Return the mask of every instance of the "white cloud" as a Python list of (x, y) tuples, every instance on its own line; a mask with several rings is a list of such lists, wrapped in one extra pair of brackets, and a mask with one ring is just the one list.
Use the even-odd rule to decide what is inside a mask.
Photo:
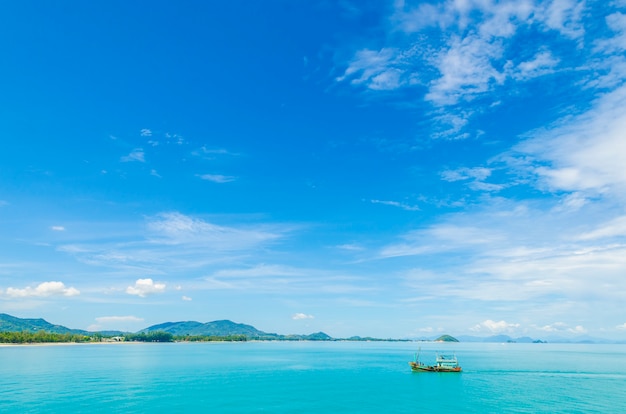
[(567, 324), (562, 322), (557, 322), (552, 324), (541, 327), (539, 329), (546, 332), (566, 333), (577, 334), (583, 334), (587, 333), (587, 329), (580, 325), (574, 326), (576, 327), (571, 327)]
[(185, 301), (192, 301), (192, 298), (187, 296), (182, 296), (182, 300)]
[(470, 110), (466, 110), (464, 111), (459, 111), (453, 113), (446, 111), (433, 117), (433, 121), (435, 122), (437, 131), (431, 135), (433, 139), (439, 139), (460, 140), (469, 138), (470, 134), (461, 132), (468, 123), (473, 114)]
[(342, 76), (337, 77), (336, 80), (340, 82), (349, 79), (351, 84), (358, 85), (363, 84), (370, 89), (375, 90), (388, 90), (395, 89), (408, 83), (408, 80), (402, 79), (403, 73), (397, 66), (402, 66), (403, 62), (406, 58), (402, 53), (395, 49), (382, 49), (379, 51), (364, 49), (357, 52)]
[(140, 130), (140, 136), (144, 137), (148, 137), (152, 136), (152, 131), (149, 129), (145, 129), (145, 128)]
[(65, 231), (65, 227), (61, 226), (53, 226), (50, 228), (54, 231)]
[[(550, 74), (555, 72), (555, 67), (559, 64), (559, 59), (555, 58), (550, 51), (544, 51), (536, 54), (533, 60), (521, 62), (517, 67), (511, 67), (510, 76), (519, 80), (526, 80)], [(511, 62), (508, 63), (512, 66)]]
[(501, 58), (503, 54), (503, 46), (498, 42), (494, 42), (474, 34), (464, 37), (454, 36), (446, 49), (442, 50), (434, 57), (433, 62), (441, 76), (431, 82), (429, 92), (425, 95), (426, 100), (431, 101), (438, 105), (450, 105), (455, 104), (462, 98), (470, 98), (488, 91), (493, 83), (503, 83), (505, 77), (492, 64), (492, 60)]
[(146, 279), (139, 279), (136, 281), (134, 286), (127, 287), (126, 292), (127, 294), (140, 296), (141, 297), (145, 297), (150, 294), (161, 293), (165, 291), (166, 285), (163, 283), (155, 283), (152, 279), (148, 278)]
[(616, 329), (621, 330), (626, 330), (626, 323), (616, 326)]
[(33, 288), (29, 286), (23, 289), (8, 287), (5, 294), (10, 297), (16, 298), (33, 297), (67, 296), (68, 297), (80, 295), (80, 293), (75, 287), (66, 287), (63, 282), (55, 281), (48, 282), (44, 282)]
[(553, 332), (564, 331), (568, 328), (566, 324), (562, 322), (557, 322), (550, 325), (546, 325), (538, 329), (548, 332)]
[[(538, 12), (530, 1), (503, 2), (483, 1), (447, 1), (435, 5), (422, 3), (413, 8), (400, 1), (395, 12), (390, 18), (395, 33), (404, 32), (407, 40), (402, 47), (384, 47), (379, 50), (364, 49), (357, 52), (342, 75), (336, 78), (339, 83), (348, 80), (354, 85), (363, 85), (372, 90), (391, 90), (406, 86), (428, 84), (430, 89), (425, 98), (437, 105), (451, 105), (462, 99), (470, 99), (492, 89), (495, 84), (502, 84), (509, 75), (500, 67), (507, 45), (504, 41), (516, 35), (519, 27), (536, 23), (530, 16)], [(509, 73), (518, 79), (525, 79), (549, 73), (558, 60), (553, 58), (548, 50), (540, 53), (531, 61), (523, 62)], [(573, 34), (574, 15), (567, 7), (554, 7), (543, 10), (544, 20), (549, 21), (549, 28)], [(424, 47), (424, 36), (438, 37), (442, 44), (438, 50)], [(427, 80), (427, 74), (433, 68), (440, 74), (433, 79)], [(423, 29), (434, 27), (441, 31), (435, 36), (430, 28), (427, 35), (422, 33)]]
[(544, 23), (549, 29), (556, 30), (565, 36), (574, 39), (579, 39), (583, 37), (585, 33), (584, 27), (582, 23), (582, 16), (585, 6), (585, 1), (573, 0), (553, 0), (549, 2), (541, 3), (536, 11), (536, 17)]
[(580, 334), (584, 334), (588, 332), (587, 329), (580, 325), (577, 325), (577, 326), (568, 330), (571, 333)]
[[(527, 81), (563, 71), (572, 87), (581, 90), (585, 87), (614, 87), (620, 85), (626, 76), (626, 59), (622, 53), (626, 48), (626, 15), (615, 10), (616, 4), (607, 5), (606, 9), (599, 3), (590, 4), (582, 0), (555, 0), (540, 2), (530, 0), (508, 1), (482, 0), (450, 0), (433, 3), (398, 1), (389, 20), (389, 33), (384, 44), (378, 49), (362, 48), (354, 52), (344, 71), (335, 81), (375, 91), (387, 91), (413, 87), (420, 94), (426, 86), (426, 92), (420, 96), (438, 109), (444, 109), (447, 116), (463, 119), (464, 124), (450, 124), (449, 130), (439, 131), (446, 123), (433, 117), (434, 129), (431, 138), (465, 139), (471, 135), (463, 131), (471, 118), (487, 109), (495, 101), (500, 101), (503, 93), (511, 100)], [(586, 24), (597, 26), (598, 13), (606, 14), (606, 24), (612, 33), (587, 45), (583, 42)], [(570, 48), (577, 48), (580, 61), (563, 52)], [(556, 38), (562, 47), (550, 48)], [(472, 111), (467, 111), (467, 101), (472, 101)]]
[(217, 183), (226, 183), (231, 182), (236, 180), (236, 177), (216, 174), (203, 174), (197, 176), (203, 180), (209, 181)]
[(538, 186), (553, 191), (576, 192), (581, 195), (625, 198), (626, 178), (623, 156), (626, 151), (626, 142), (623, 131), (626, 131), (626, 86), (622, 86), (596, 100), (592, 108), (579, 116), (566, 118), (549, 129), (534, 132), (533, 136), (513, 149), (518, 153), (514, 159), (525, 171), (534, 175)]
[(292, 319), (295, 320), (314, 319), (314, 317), (313, 315), (309, 315), (302, 313), (297, 313), (293, 315), (292, 314)]
[(471, 330), (477, 332), (487, 331), (496, 334), (509, 332), (509, 333), (520, 327), (520, 323), (509, 323), (503, 320), (496, 322), (492, 320), (486, 320), (481, 323), (474, 326)]
[(617, 52), (626, 50), (626, 14), (616, 12), (606, 17), (606, 22), (609, 27), (616, 35), (607, 39), (602, 39), (597, 42), (599, 48), (605, 51), (612, 52), (616, 51)]
[(145, 154), (142, 148), (137, 148), (132, 151), (126, 156), (122, 156), (120, 160), (122, 161), (120, 162), (131, 162), (136, 161), (141, 162), (145, 162)]
[(154, 176), (158, 178), (162, 178), (155, 169), (151, 169), (150, 174), (150, 175)]

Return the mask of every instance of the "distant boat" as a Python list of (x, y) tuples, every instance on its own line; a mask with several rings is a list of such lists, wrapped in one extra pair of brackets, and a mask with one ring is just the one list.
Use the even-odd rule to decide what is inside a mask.
[(462, 370), (461, 366), (459, 366), (458, 361), (455, 355), (449, 355), (437, 354), (436, 359), (435, 365), (426, 365), (419, 361), (419, 351), (415, 357), (415, 361), (410, 361), (409, 364), (413, 372), (461, 372)]

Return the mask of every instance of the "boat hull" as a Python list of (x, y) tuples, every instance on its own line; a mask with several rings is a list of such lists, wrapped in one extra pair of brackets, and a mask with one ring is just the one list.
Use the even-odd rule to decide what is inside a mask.
[(408, 362), (411, 367), (412, 371), (417, 372), (461, 372), (462, 370), (461, 366), (453, 367), (449, 367), (433, 366), (425, 365), (420, 363), (412, 362)]

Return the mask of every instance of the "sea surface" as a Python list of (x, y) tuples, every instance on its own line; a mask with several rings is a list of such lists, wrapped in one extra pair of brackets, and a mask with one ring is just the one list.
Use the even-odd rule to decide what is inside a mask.
[[(428, 343), (406, 342), (248, 342), (240, 343), (92, 344), (81, 345), (0, 346), (0, 412), (23, 413), (137, 413), (159, 412), (250, 413), (621, 413), (626, 413), (626, 345)], [(412, 373), (408, 364), (420, 347), (420, 360), (433, 364), (436, 351), (455, 353), (463, 367), (463, 373)]]

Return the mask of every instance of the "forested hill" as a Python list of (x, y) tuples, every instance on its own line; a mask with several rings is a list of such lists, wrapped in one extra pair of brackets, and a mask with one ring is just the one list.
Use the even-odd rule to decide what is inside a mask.
[[(277, 340), (333, 340), (330, 336), (322, 332), (306, 335), (282, 335), (260, 331), (252, 326), (233, 322), (229, 320), (221, 320), (203, 323), (193, 321), (177, 322), (169, 322), (151, 326), (140, 331), (139, 334), (145, 334), (157, 332), (165, 332), (177, 336), (211, 336), (215, 337), (244, 336), (248, 339)], [(70, 334), (89, 335), (95, 333), (82, 330), (72, 329), (59, 325), (54, 325), (42, 319), (33, 319), (19, 318), (6, 314), (0, 314), (0, 332), (45, 332), (61, 334)], [(119, 331), (100, 331), (99, 334), (106, 335), (118, 335), (123, 333)]]
[(180, 336), (188, 335), (193, 336), (213, 336), (222, 337), (236, 335), (243, 335), (249, 339), (276, 340), (330, 340), (334, 339), (322, 332), (306, 335), (281, 335), (274, 333), (267, 333), (259, 330), (250, 325), (233, 322), (229, 320), (220, 320), (204, 323), (194, 321), (170, 322), (154, 325), (144, 329), (139, 332), (146, 333), (161, 331)]
[(235, 323), (229, 320), (220, 320), (204, 323), (194, 321), (172, 322), (168, 322), (151, 326), (140, 331), (146, 333), (158, 331), (162, 331), (170, 333), (174, 335), (202, 335), (217, 336), (240, 335), (245, 335), (249, 337), (254, 337), (270, 335), (276, 334), (268, 334), (253, 327), (245, 324)]
[(0, 316), (0, 332), (36, 332), (41, 331), (62, 334), (87, 334), (88, 331), (72, 329), (59, 325), (55, 325), (48, 322), (43, 319), (27, 319), (19, 318), (3, 313)]

